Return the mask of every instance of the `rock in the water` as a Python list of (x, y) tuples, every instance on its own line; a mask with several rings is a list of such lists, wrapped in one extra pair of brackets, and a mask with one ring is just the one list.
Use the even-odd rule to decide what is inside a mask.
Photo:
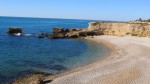
[(65, 38), (66, 37), (64, 33), (59, 33), (57, 34), (53, 34), (53, 39), (60, 38)]
[(22, 29), (20, 28), (9, 28), (8, 31), (9, 34), (16, 34), (20, 33), (21, 34), (22, 33)]
[(40, 32), (39, 34), (38, 32), (38, 38), (45, 38), (45, 34)]
[(53, 33), (64, 33), (65, 32), (63, 28), (53, 28)]
[(74, 32), (78, 30), (76, 29), (66, 29), (65, 32), (68, 33)]
[(76, 32), (72, 32), (74, 33), (67, 33), (67, 37), (70, 38), (78, 38), (78, 33)]

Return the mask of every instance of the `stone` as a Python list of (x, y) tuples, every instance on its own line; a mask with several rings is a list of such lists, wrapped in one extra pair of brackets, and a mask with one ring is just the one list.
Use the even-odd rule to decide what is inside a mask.
[(38, 32), (38, 38), (45, 38), (45, 34), (40, 32), (39, 34)]
[(9, 28), (8, 31), (9, 34), (13, 34), (22, 33), (22, 28)]

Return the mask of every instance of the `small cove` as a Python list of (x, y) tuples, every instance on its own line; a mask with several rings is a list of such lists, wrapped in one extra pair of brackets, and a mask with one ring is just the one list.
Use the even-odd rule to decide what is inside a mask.
[(22, 36), (21, 37), (13, 36), (7, 34), (7, 28), (12, 26), (15, 27), (22, 27), (25, 34), (31, 33), (35, 34), (42, 31), (43, 32), (49, 32), (51, 31), (53, 27), (74, 28), (85, 28), (87, 27), (89, 22), (92, 22), (89, 20), (80, 20), (60, 19), (50, 19), (32, 18), (28, 18), (8, 17), (0, 17), (0, 69), (0, 83), (4, 83), (8, 81), (10, 81), (18, 77), (30, 74), (37, 71), (52, 74), (57, 74), (70, 69), (86, 65), (87, 64), (95, 61), (106, 55), (110, 54), (110, 50), (104, 46), (90, 41), (78, 39), (54, 39), (56, 40), (48, 39), (39, 39), (35, 36), (28, 37)]

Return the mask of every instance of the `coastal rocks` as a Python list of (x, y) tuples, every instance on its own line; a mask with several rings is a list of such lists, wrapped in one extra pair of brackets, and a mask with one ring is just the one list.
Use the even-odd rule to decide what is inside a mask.
[(62, 28), (53, 28), (53, 33), (64, 33), (64, 29)]
[(45, 34), (40, 32), (39, 34), (38, 32), (38, 38), (44, 38), (45, 36)]
[(70, 29), (66, 29), (65, 31), (66, 33), (78, 31), (78, 29), (73, 29), (75, 28), (72, 29), (71, 27)]
[(47, 33), (45, 34), (47, 38), (54, 39), (63, 38), (67, 37), (64, 35), (66, 35), (65, 30), (62, 28), (53, 28), (53, 32), (52, 30), (53, 34), (49, 34)]
[(98, 34), (94, 31), (86, 31), (85, 32), (81, 32), (80, 31), (79, 36), (87, 37), (88, 36), (96, 36)]
[(21, 36), (22, 32), (22, 28), (9, 28), (8, 30), (8, 34), (12, 34), (17, 36)]
[[(85, 29), (81, 28), (83, 29), (77, 28), (66, 28), (68, 29), (62, 28), (53, 28), (52, 33), (47, 33), (39, 32), (37, 35), (38, 38), (45, 38), (54, 39), (69, 38), (78, 38), (82, 37), (93, 36), (98, 35), (98, 32), (96, 31), (90, 31), (87, 29)], [(23, 35), (21, 36), (27, 36), (28, 37), (33, 35), (31, 34), (26, 34), (22, 35), (22, 30), (21, 28), (9, 28), (9, 29), (8, 33), (11, 34), (18, 36)]]
[(61, 28), (53, 28), (53, 35), (52, 33), (51, 37), (48, 37), (54, 39), (61, 38), (65, 38), (66, 36), (66, 34), (65, 29)]
[(9, 28), (8, 31), (9, 34), (20, 33), (22, 33), (22, 29), (20, 28)]
[(124, 36), (128, 35), (142, 37), (149, 37), (150, 35), (150, 24), (146, 23), (147, 22), (143, 23), (139, 23), (125, 22), (93, 22), (89, 23), (89, 25), (88, 30), (91, 31), (97, 31), (97, 34), (100, 35), (109, 35), (120, 36)]
[(70, 38), (78, 38), (79, 36), (78, 32), (73, 32), (71, 33), (67, 33), (67, 37)]
[(67, 38), (77, 38), (82, 37), (84, 36), (80, 36), (79, 33), (83, 31), (85, 29), (79, 29), (71, 28), (73, 29), (69, 28), (71, 29), (67, 28), (68, 29), (60, 28), (53, 28), (52, 34), (46, 33), (47, 34), (41, 33), (39, 33), (38, 38), (45, 38), (46, 37), (50, 39), (54, 39)]

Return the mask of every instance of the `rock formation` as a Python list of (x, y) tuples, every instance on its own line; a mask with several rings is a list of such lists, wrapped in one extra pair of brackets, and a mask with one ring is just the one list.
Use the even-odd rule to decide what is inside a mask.
[[(108, 35), (123, 36), (127, 35), (143, 37), (150, 37), (150, 23), (144, 22), (139, 22), (141, 23), (137, 22), (91, 22), (90, 24), (89, 22), (89, 27), (87, 29), (83, 28), (82, 29), (78, 28), (67, 28), (69, 29), (61, 28), (53, 28), (51, 35), (50, 33), (38, 33), (38, 38), (46, 38), (44, 37), (52, 39), (67, 38), (77, 38), (91, 36), (104, 35)], [(8, 33), (11, 34), (18, 35), (22, 34), (22, 29), (20, 28), (9, 28)]]
[(96, 31), (98, 35), (111, 35), (122, 36), (129, 35), (143, 37), (148, 36), (149, 38), (150, 34), (150, 24), (148, 23), (138, 23), (122, 22), (93, 22), (89, 23), (89, 25), (88, 30), (91, 31), (95, 32), (96, 34)]
[(85, 34), (87, 33), (83, 33), (82, 35), (80, 34), (81, 32), (85, 32), (85, 29), (78, 29), (72, 28), (74, 29), (69, 28), (71, 29), (57, 28), (53, 28), (53, 31), (52, 32), (54, 33), (50, 34), (45, 34), (47, 38), (55, 39), (62, 38), (77, 38), (82, 37), (87, 35), (83, 35), (84, 34)]
[(9, 34), (13, 34), (22, 33), (22, 29), (20, 28), (9, 28), (8, 31)]

